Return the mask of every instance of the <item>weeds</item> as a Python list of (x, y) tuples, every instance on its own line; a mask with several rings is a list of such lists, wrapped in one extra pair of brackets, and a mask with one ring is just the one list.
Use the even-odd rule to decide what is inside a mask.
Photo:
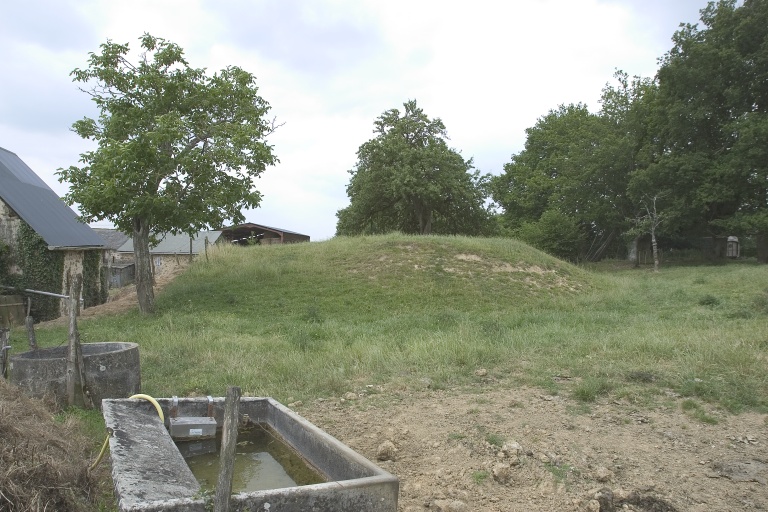
[(497, 448), (501, 448), (504, 444), (505, 440), (501, 435), (494, 433), (487, 433), (485, 437), (486, 442), (490, 445)]
[(707, 294), (700, 298), (698, 302), (699, 306), (707, 306), (712, 307), (720, 305), (721, 300), (711, 294)]
[(708, 414), (699, 403), (691, 399), (686, 399), (680, 404), (683, 411), (704, 423), (715, 425), (720, 422), (713, 416)]
[(594, 402), (599, 396), (607, 394), (613, 389), (613, 385), (608, 381), (606, 379), (590, 377), (585, 379), (573, 389), (573, 397), (582, 402)]
[(563, 483), (567, 482), (569, 475), (574, 474), (578, 474), (577, 470), (573, 467), (567, 464), (563, 464), (559, 465), (552, 463), (546, 463), (545, 466), (548, 471), (552, 474), (555, 481), (559, 483)]

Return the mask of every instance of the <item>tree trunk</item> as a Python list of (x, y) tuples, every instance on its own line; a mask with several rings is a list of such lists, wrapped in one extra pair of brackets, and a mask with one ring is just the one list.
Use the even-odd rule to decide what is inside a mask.
[(420, 234), (425, 235), (431, 234), (432, 220), (432, 211), (428, 209), (420, 209), (418, 214), (419, 222)]
[(611, 243), (613, 242), (617, 235), (616, 230), (611, 230), (603, 239), (599, 247), (595, 251), (590, 254), (587, 254), (586, 259), (589, 261), (598, 261), (602, 260)]
[(640, 236), (636, 236), (630, 243), (628, 249), (628, 257), (629, 261), (633, 263), (633, 268), (639, 268), (640, 264), (639, 259), (639, 244)]
[(768, 233), (759, 233), (756, 238), (757, 248), (757, 261), (760, 263), (768, 263)]
[(654, 230), (651, 230), (652, 249), (654, 261), (654, 272), (659, 272), (659, 263), (658, 248), (657, 241)]
[(134, 256), (136, 268), (136, 287), (140, 312), (143, 314), (153, 314), (155, 311), (155, 304), (153, 286), (153, 277), (151, 256), (149, 246), (149, 224), (146, 219), (139, 217), (135, 217), (133, 223), (133, 238)]

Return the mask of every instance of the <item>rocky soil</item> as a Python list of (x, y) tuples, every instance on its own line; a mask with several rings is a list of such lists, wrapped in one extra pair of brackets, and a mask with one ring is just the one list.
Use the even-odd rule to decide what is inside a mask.
[(477, 384), (462, 389), (432, 390), (427, 382), (421, 391), (368, 386), (337, 399), (289, 403), (294, 410), (400, 479), (400, 512), (527, 511), (747, 511), (768, 509), (768, 423), (766, 415), (748, 413), (735, 416), (708, 410), (707, 416), (718, 424), (707, 423), (682, 410), (682, 399), (669, 391), (655, 407), (638, 407), (628, 402), (607, 400), (585, 406), (567, 397), (567, 392), (554, 397), (532, 388), (509, 389), (504, 383), (489, 377), (485, 369), (477, 369)]

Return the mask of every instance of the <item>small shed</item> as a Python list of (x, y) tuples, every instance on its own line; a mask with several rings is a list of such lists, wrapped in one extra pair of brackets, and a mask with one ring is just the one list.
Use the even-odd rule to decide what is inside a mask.
[(129, 263), (113, 263), (110, 265), (109, 284), (110, 288), (119, 288), (133, 283), (135, 279), (135, 263), (131, 262)]
[(730, 258), (740, 258), (740, 245), (738, 237), (734, 236), (728, 236), (727, 241), (726, 256)]

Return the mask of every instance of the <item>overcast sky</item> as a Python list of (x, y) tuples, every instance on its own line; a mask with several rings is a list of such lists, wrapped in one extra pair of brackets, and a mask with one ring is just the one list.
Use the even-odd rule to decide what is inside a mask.
[(319, 241), (335, 234), (336, 212), (348, 204), (345, 188), (360, 145), (372, 137), (373, 122), (382, 112), (415, 98), (428, 116), (444, 120), (451, 144), (483, 172), (496, 174), (525, 144), (525, 129), (560, 104), (583, 102), (596, 112), (601, 91), (618, 67), (631, 75), (654, 76), (658, 58), (671, 48), (671, 37), (681, 22), (696, 23), (706, 0), (409, 0), (182, 0), (28, 0), (5, 3), (0, 21), (0, 146), (17, 154), (60, 195), (66, 194), (69, 184), (57, 182), (56, 169), (77, 164), (80, 153), (93, 148), (70, 131), (73, 121), (98, 114), (90, 98), (71, 81), (70, 71), (87, 66), (87, 55), (108, 39), (137, 48), (144, 31), (181, 45), (191, 66), (207, 68), (211, 73), (234, 64), (256, 75), (261, 96), (272, 105), (272, 113), (283, 126), (268, 139), (281, 163), (268, 169), (254, 185), (265, 195), (261, 207), (245, 213), (247, 221), (307, 234)]

